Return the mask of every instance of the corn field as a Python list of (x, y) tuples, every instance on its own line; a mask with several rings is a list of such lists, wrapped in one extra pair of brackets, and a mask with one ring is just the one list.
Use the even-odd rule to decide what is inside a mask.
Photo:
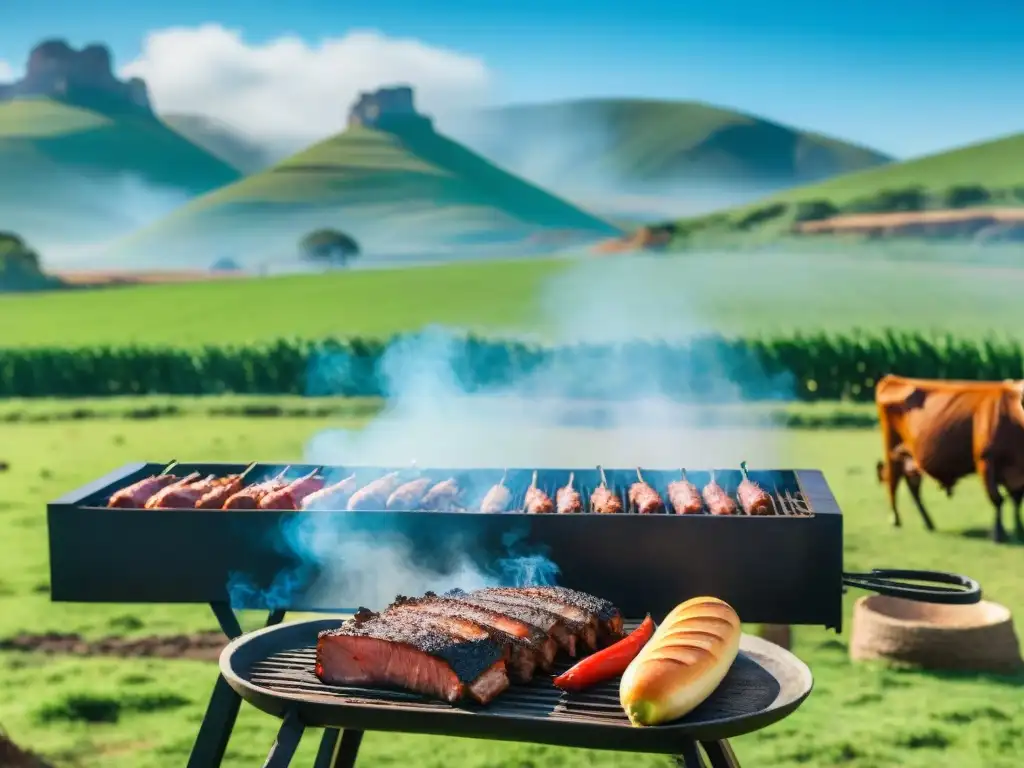
[(1008, 340), (967, 341), (949, 336), (927, 336), (905, 333), (833, 335), (818, 334), (742, 339), (707, 336), (681, 344), (641, 341), (613, 346), (541, 346), (433, 332), (395, 337), (387, 342), (356, 339), (312, 341), (281, 340), (270, 344), (182, 349), (149, 347), (0, 349), (0, 398), (226, 394), (332, 396), (441, 396), (458, 393), (513, 393), (521, 396), (623, 399), (651, 396), (690, 401), (793, 400), (870, 401), (876, 380), (888, 373), (927, 378), (994, 380), (1024, 377), (1024, 353), (1019, 343)]

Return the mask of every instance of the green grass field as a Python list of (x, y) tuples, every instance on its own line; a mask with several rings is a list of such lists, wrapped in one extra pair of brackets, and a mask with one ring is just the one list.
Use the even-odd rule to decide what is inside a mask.
[(358, 241), (379, 251), (427, 250), (462, 245), (521, 244), (545, 229), (568, 230), (594, 238), (614, 236), (618, 229), (502, 169), (436, 131), (428, 123), (410, 120), (378, 131), (354, 126), (261, 172), (196, 199), (114, 247), (113, 254), (155, 249), (183, 258), (191, 249), (228, 249), (239, 254), (236, 260), (245, 264), (256, 250), (262, 255), (294, 251), (294, 245), (306, 232), (327, 225), (353, 234)]
[(0, 295), (0, 327), (5, 329), (2, 346), (60, 346), (144, 344), (190, 345), (250, 342), (286, 337), (385, 336), (435, 323), (495, 334), (537, 332), (559, 339), (581, 334), (672, 337), (711, 330), (744, 336), (778, 332), (900, 329), (948, 331), (959, 337), (1020, 334), (1020, 298), (1024, 293), (1024, 270), (952, 262), (933, 264), (837, 254), (753, 254), (722, 253), (671, 258), (628, 256), (613, 259), (497, 261), (396, 270), (360, 270), (320, 275), (18, 295)]
[[(239, 419), (188, 415), (152, 421), (109, 419), (98, 422), (0, 423), (0, 458), (11, 465), (0, 477), (0, 554), (5, 564), (0, 584), (0, 639), (22, 632), (78, 632), (90, 638), (114, 634), (162, 634), (215, 628), (205, 606), (73, 605), (49, 603), (44, 502), (127, 461), (141, 458), (202, 457), (212, 460), (300, 459), (305, 441), (319, 429), (357, 422), (322, 418)], [(795, 650), (816, 673), (816, 690), (793, 717), (759, 734), (734, 742), (742, 763), (780, 768), (884, 768), (956, 765), (966, 768), (1012, 768), (1024, 747), (1024, 677), (998, 679), (852, 665), (846, 657), (849, 622), (841, 636), (816, 628), (797, 628)], [(15, 742), (46, 754), (62, 768), (175, 768), (184, 765), (216, 674), (214, 664), (188, 661), (54, 657), (8, 652), (0, 654), (0, 720)], [(991, 513), (975, 480), (965, 481), (951, 501), (930, 486), (925, 492), (939, 531), (929, 535), (904, 498), (905, 525), (899, 530), (889, 528), (882, 490), (874, 482), (873, 465), (880, 448), (876, 430), (729, 431), (696, 433), (681, 441), (711, 462), (730, 461), (741, 451), (756, 466), (813, 466), (822, 468), (845, 513), (846, 569), (899, 566), (941, 568), (966, 572), (981, 580), (988, 597), (1006, 605), (1020, 617), (1024, 611), (1024, 584), (1019, 577), (1021, 546), (996, 546), (979, 537), (991, 524)], [(441, 767), (668, 766), (667, 759), (454, 739), (370, 733), (364, 742), (362, 764)], [(529, 439), (512, 448), (513, 460), (549, 463), (586, 462), (602, 451), (607, 463), (654, 461), (651, 444), (584, 430), (544, 430), (545, 440)], [(259, 765), (270, 745), (277, 725), (272, 719), (244, 705), (225, 764), (226, 768)], [(319, 734), (308, 732), (297, 765), (310, 765)], [(256, 626), (258, 615), (244, 617), (247, 627)], [(846, 598), (847, 617), (857, 593)], [(106, 722), (84, 722), (84, 713)]]
[(143, 195), (188, 196), (203, 193), (239, 179), (239, 171), (192, 143), (151, 115), (129, 110), (111, 113), (40, 98), (0, 102), (0, 166), (5, 170), (0, 178), (0, 210), (8, 227), (15, 227), (23, 237), (53, 239), (60, 234), (75, 241), (87, 236), (118, 234), (118, 208), (140, 205), (138, 199), (112, 200), (125, 185), (135, 184), (135, 196)]
[(453, 123), (454, 134), (503, 165), (557, 189), (574, 189), (598, 181), (628, 189), (671, 186), (675, 190), (704, 184), (724, 190), (735, 184), (760, 184), (774, 189), (878, 166), (891, 160), (884, 154), (837, 139), (799, 130), (730, 109), (697, 102), (626, 99), (586, 99), (501, 107), (470, 115), (462, 126)]

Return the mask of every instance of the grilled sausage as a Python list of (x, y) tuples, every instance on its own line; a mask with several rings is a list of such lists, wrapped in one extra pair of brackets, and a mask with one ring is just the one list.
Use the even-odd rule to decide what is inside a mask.
[(148, 503), (152, 503), (152, 508), (164, 508), (189, 509), (194, 508), (199, 499), (216, 486), (218, 479), (212, 474), (202, 480), (186, 485), (177, 485), (169, 486), (156, 494)]
[(459, 503), (461, 491), (455, 478), (450, 478), (433, 486), (422, 499), (420, 506), (425, 511), (451, 512), (464, 511)]
[(259, 505), (260, 509), (289, 510), (297, 510), (301, 508), (301, 502), (309, 495), (323, 488), (325, 482), (323, 478), (318, 476), (318, 469), (293, 481), (283, 488), (275, 490), (267, 494), (260, 500)]
[(571, 514), (583, 512), (583, 506), (580, 494), (573, 487), (574, 477), (574, 473), (570, 473), (567, 485), (557, 490), (556, 495), (556, 509), (558, 514)]
[(221, 479), (205, 492), (195, 504), (195, 509), (222, 509), (227, 499), (242, 488), (243, 480), (243, 475), (230, 475)]
[(172, 483), (163, 487), (147, 499), (143, 508), (150, 509), (157, 508), (164, 497), (176, 489), (188, 486), (195, 483), (200, 477), (199, 472), (193, 472), (188, 475), (179, 479)]
[(499, 482), (490, 489), (482, 501), (480, 511), (486, 514), (495, 514), (505, 512), (511, 503), (513, 496), (505, 484), (507, 473), (506, 471)]
[(392, 472), (373, 481), (356, 492), (350, 497), (347, 507), (348, 511), (369, 510), (380, 510), (385, 508), (388, 498), (400, 486), (399, 472)]
[(555, 512), (555, 506), (550, 497), (537, 486), (538, 471), (534, 471), (531, 486), (527, 489), (524, 500), (524, 511), (528, 514), (549, 514)]
[(667, 490), (669, 501), (675, 513), (680, 514), (703, 514), (703, 503), (700, 492), (697, 486), (687, 480), (685, 471), (682, 472), (682, 479), (669, 483)]
[(356, 476), (354, 473), (336, 483), (325, 487), (306, 496), (301, 502), (302, 510), (312, 510), (344, 509), (353, 493), (357, 490), (358, 486)]
[(400, 486), (391, 494), (386, 503), (386, 509), (400, 511), (410, 511), (418, 508), (424, 497), (434, 484), (430, 478), (418, 478)]
[(607, 482), (603, 468), (599, 468), (601, 479), (601, 483), (591, 494), (589, 499), (591, 511), (600, 514), (618, 514), (623, 512), (623, 505), (621, 500), (618, 495), (609, 488)]
[(737, 489), (737, 497), (744, 512), (749, 515), (771, 515), (775, 513), (770, 495), (757, 484), (749, 479), (746, 468), (746, 462), (741, 462), (741, 469), (743, 478)]
[(223, 509), (257, 509), (261, 500), (267, 495), (287, 486), (283, 479), (284, 470), (277, 477), (243, 488), (228, 498), (225, 502)]
[(721, 486), (716, 483), (713, 478), (705, 487), (702, 494), (704, 500), (711, 514), (716, 515), (732, 515), (737, 513), (737, 505)]
[(115, 508), (142, 508), (151, 496), (164, 487), (176, 482), (180, 479), (174, 474), (165, 474), (147, 477), (115, 492), (108, 501), (108, 507)]
[(665, 510), (663, 501), (660, 494), (652, 487), (644, 481), (638, 467), (637, 471), (638, 481), (631, 486), (628, 494), (629, 500), (639, 514), (652, 514), (661, 512)]

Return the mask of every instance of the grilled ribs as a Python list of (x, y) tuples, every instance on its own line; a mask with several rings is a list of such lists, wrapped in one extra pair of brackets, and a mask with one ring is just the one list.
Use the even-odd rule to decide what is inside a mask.
[(538, 670), (550, 671), (558, 647), (574, 656), (578, 647), (593, 649), (621, 638), (623, 630), (622, 614), (609, 602), (585, 593), (561, 587), (529, 587), (525, 588), (490, 588), (467, 592), (457, 589), (440, 596), (429, 592), (419, 599), (400, 596), (384, 611), (376, 614), (364, 609), (338, 629), (319, 634), (316, 673), (324, 683), (398, 687), (453, 703), (469, 697), (484, 705), (510, 685), (509, 676), (517, 682), (529, 682)]

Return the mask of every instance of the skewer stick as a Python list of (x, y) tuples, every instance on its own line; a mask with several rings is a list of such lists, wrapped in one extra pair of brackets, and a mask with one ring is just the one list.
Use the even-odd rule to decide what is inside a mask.
[(637, 466), (637, 475), (639, 482), (645, 484), (646, 486), (646, 482), (643, 478), (641, 472), (641, 468)]
[(535, 489), (537, 488), (538, 470), (535, 469), (533, 472), (532, 477), (530, 488)]
[(178, 464), (178, 459), (172, 459), (157, 476), (163, 476), (168, 474), (172, 468)]
[(258, 463), (257, 461), (253, 461), (239, 474), (239, 479), (244, 481), (244, 480), (252, 470), (256, 467)]
[(681, 471), (681, 479), (685, 482), (689, 482), (687, 478), (687, 476), (685, 468), (681, 468), (680, 473)]
[(601, 480), (601, 486), (607, 489), (607, 482), (605, 472), (602, 466), (598, 464), (598, 469), (600, 474)]
[(497, 485), (504, 486), (505, 482), (507, 478), (507, 472), (508, 472), (507, 468), (505, 468), (501, 477)]
[(743, 479), (749, 481), (749, 477), (747, 471), (746, 461), (740, 461), (740, 467)]
[(570, 472), (569, 478), (568, 479), (567, 488), (572, 489), (574, 480), (574, 472)]

